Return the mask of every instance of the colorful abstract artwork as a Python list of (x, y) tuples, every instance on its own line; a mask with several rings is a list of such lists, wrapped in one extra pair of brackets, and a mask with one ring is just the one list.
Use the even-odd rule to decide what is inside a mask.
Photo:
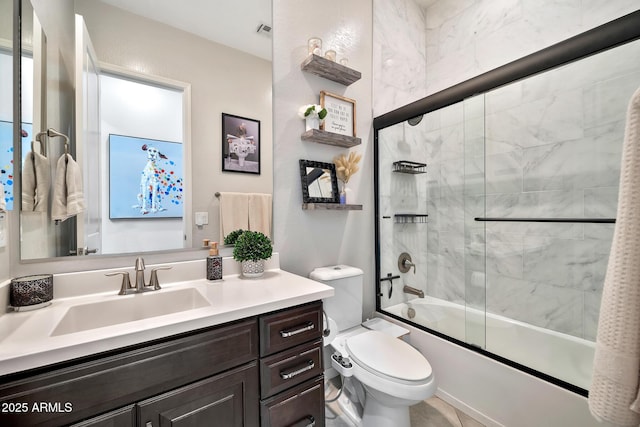
[[(6, 202), (7, 210), (13, 210), (14, 202), (14, 168), (13, 157), (14, 153), (13, 144), (13, 123), (6, 121), (0, 121), (0, 181), (4, 188), (4, 192), (3, 196)], [(27, 123), (23, 123), (22, 128), (22, 154), (23, 162), (25, 156), (30, 150), (30, 143), (32, 139), (32, 124)]]
[(111, 219), (140, 218), (181, 218), (183, 214), (183, 147), (182, 143), (110, 134), (109, 139), (109, 206)]

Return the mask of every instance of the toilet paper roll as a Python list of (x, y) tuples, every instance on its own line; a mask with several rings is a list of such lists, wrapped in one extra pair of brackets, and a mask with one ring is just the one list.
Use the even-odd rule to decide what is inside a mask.
[(329, 329), (329, 335), (324, 337), (323, 340), (323, 345), (326, 346), (330, 344), (335, 338), (339, 331), (336, 323), (332, 318), (328, 318), (328, 326), (327, 323), (326, 317), (323, 323), (323, 330)]

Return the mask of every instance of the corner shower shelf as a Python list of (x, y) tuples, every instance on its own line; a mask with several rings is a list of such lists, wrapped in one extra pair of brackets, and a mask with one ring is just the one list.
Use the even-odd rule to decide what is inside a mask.
[(302, 203), (302, 210), (363, 210), (363, 205), (349, 204), (326, 203)]
[(336, 62), (327, 59), (318, 55), (312, 54), (307, 57), (301, 64), (301, 70), (333, 81), (341, 84), (347, 86), (357, 81), (361, 78), (361, 73), (357, 71)]
[(426, 164), (404, 160), (400, 160), (393, 163), (393, 172), (403, 173), (408, 174), (422, 174), (427, 172), (426, 168), (427, 166)]
[(336, 146), (347, 148), (362, 144), (361, 138), (348, 136), (322, 130), (313, 129), (303, 133), (301, 136), (301, 140)]
[(428, 214), (394, 214), (394, 223), (401, 224), (427, 223)]

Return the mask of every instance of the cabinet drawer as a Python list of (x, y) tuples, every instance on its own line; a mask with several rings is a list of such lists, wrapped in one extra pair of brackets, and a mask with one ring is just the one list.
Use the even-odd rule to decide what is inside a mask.
[(323, 371), (322, 358), (322, 339), (316, 341), (292, 348), (268, 357), (261, 360), (260, 364), (261, 378), (261, 396), (265, 398), (308, 380), (316, 376), (321, 375)]
[(325, 425), (324, 414), (324, 377), (319, 377), (294, 388), (281, 393), (269, 399), (265, 400), (261, 403), (261, 427), (294, 427), (316, 426), (320, 427)]
[(38, 412), (1, 414), (0, 425), (30, 425), (53, 426), (64, 425), (88, 418), (95, 414), (107, 412), (237, 366), (256, 359), (258, 350), (257, 321), (250, 320), (150, 345), (139, 349), (126, 351), (95, 360), (86, 361), (70, 367), (50, 371), (42, 374), (0, 385), (0, 402), (26, 402), (30, 407), (36, 402), (62, 402), (72, 405), (72, 412)]
[(260, 317), (260, 352), (261, 356), (266, 356), (309, 341), (322, 337), (322, 302), (316, 302), (311, 304), (291, 309)]
[(152, 398), (138, 404), (138, 425), (149, 427), (171, 426), (176, 427), (206, 426), (245, 427), (257, 427), (259, 423), (258, 372), (256, 361), (249, 364), (171, 391), (162, 395)]

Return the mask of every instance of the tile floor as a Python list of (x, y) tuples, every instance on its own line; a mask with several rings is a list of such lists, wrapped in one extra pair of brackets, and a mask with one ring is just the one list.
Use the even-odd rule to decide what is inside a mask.
[[(484, 427), (484, 425), (440, 399), (436, 397), (432, 397), (410, 408), (411, 426), (414, 427)], [(337, 402), (325, 404), (325, 419), (326, 427), (355, 427), (348, 418), (342, 414)], [(337, 377), (327, 383), (327, 395), (332, 397), (336, 395), (338, 388), (336, 384)]]

